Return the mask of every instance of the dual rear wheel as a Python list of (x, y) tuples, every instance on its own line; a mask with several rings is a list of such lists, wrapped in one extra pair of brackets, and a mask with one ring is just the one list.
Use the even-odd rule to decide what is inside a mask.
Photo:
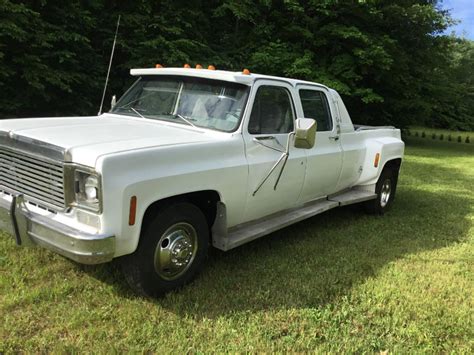
[(369, 213), (383, 215), (386, 211), (390, 209), (394, 199), (398, 180), (398, 168), (388, 166), (384, 168), (376, 184), (375, 191), (377, 197), (373, 200), (371, 200), (365, 203), (365, 208)]

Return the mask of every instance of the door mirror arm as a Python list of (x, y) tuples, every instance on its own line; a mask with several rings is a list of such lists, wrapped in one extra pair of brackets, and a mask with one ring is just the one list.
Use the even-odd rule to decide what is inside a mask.
[[(258, 138), (254, 138), (253, 141), (267, 148), (280, 152), (282, 154), (275, 164), (272, 167), (259, 184), (251, 196), (254, 196), (268, 179), (279, 164), (283, 161), (283, 163), (277, 178), (274, 185), (274, 190), (276, 190), (284, 169), (288, 160), (290, 147), (292, 136), (295, 135), (295, 132), (289, 132), (286, 144), (286, 148), (284, 151), (266, 145), (261, 142)], [(270, 139), (266, 137), (265, 139)], [(273, 137), (273, 139), (277, 139)]]
[(283, 159), (283, 164), (276, 181), (274, 187), (274, 189), (275, 191), (279, 182), (288, 160), (290, 147), (290, 142), (292, 138), (293, 135), (295, 135), (295, 132), (290, 132), (288, 136), (286, 148), (286, 150), (285, 152), (280, 159), (284, 158)]
[(274, 136), (261, 136), (259, 137), (254, 137), (253, 140), (256, 143), (260, 145), (269, 149), (277, 151), (281, 153), (282, 153), (286, 152), (282, 149), (279, 149), (280, 148), (273, 147), (262, 142), (269, 140), (274, 141), (282, 148), (284, 148), (283, 147)]

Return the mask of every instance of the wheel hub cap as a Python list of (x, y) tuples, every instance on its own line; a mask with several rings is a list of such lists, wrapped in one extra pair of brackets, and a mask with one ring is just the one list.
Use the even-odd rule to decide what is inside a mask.
[(391, 190), (391, 181), (390, 179), (386, 179), (383, 184), (381, 190), (380, 203), (382, 208), (386, 206), (388, 203), (390, 198)]
[(193, 226), (187, 223), (178, 223), (173, 225), (165, 231), (161, 237), (156, 247), (154, 260), (155, 270), (163, 279), (172, 280), (177, 278), (184, 274), (186, 270), (190, 267), (195, 257), (197, 250), (197, 234)]

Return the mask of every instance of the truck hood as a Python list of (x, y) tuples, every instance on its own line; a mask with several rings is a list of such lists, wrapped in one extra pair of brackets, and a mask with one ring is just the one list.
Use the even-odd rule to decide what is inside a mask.
[(105, 114), (100, 116), (14, 119), (0, 120), (0, 131), (7, 132), (16, 136), (24, 137), (47, 143), (64, 149), (72, 162), (94, 167), (99, 156), (130, 150), (163, 146), (204, 142), (217, 139), (222, 133), (205, 130), (185, 125), (163, 122), (110, 114)]

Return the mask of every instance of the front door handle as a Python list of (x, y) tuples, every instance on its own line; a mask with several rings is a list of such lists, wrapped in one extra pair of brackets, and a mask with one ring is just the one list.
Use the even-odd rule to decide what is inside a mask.
[(276, 140), (276, 137), (272, 136), (256, 136), (258, 137), (253, 138), (260, 141), (263, 140)]
[(340, 135), (335, 135), (337, 136), (329, 136), (330, 141), (331, 140), (338, 141), (340, 137), (338, 136)]

